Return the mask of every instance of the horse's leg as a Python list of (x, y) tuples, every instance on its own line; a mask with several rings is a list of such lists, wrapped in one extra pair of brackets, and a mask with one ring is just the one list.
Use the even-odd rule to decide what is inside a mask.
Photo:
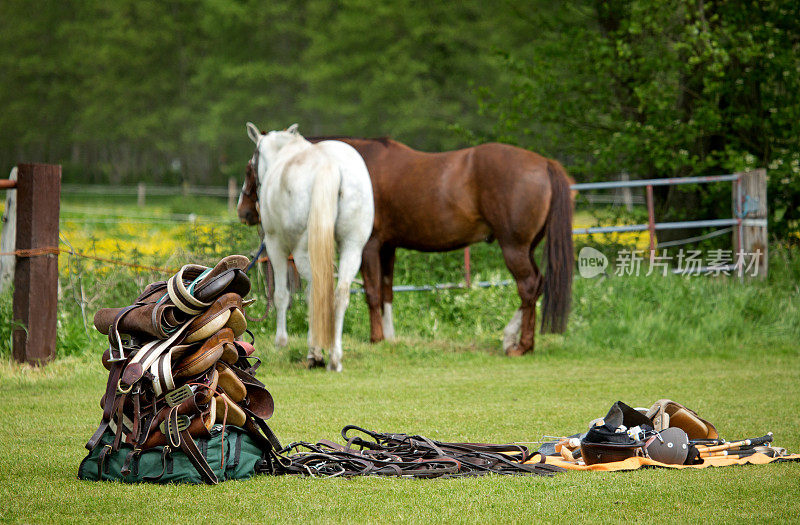
[(383, 334), (387, 340), (394, 340), (395, 336), (392, 313), (393, 291), (393, 270), (396, 250), (394, 246), (383, 245), (380, 250), (380, 260), (382, 277), (381, 280), (381, 296), (383, 304), (382, 324)]
[(341, 245), (340, 252), (338, 279), (334, 297), (334, 316), (335, 338), (328, 365), (328, 370), (340, 372), (342, 368), (342, 337), (344, 316), (350, 300), (350, 286), (358, 271), (361, 261), (361, 249), (360, 244), (345, 243)]
[[(521, 301), (521, 316), (520, 339), (518, 343), (506, 348), (506, 354), (510, 356), (518, 356), (532, 350), (534, 345), (535, 315), (536, 299), (540, 293), (541, 283), (541, 274), (530, 256), (531, 250), (529, 245), (507, 244), (501, 246), (506, 264), (516, 281), (518, 291)], [(515, 321), (512, 317), (510, 325)]]
[(313, 287), (311, 276), (311, 267), (309, 257), (307, 252), (301, 249), (297, 249), (293, 255), (294, 262), (299, 274), (306, 282), (306, 287), (305, 292), (307, 307), (308, 332), (307, 339), (308, 348), (307, 357), (307, 364), (309, 368), (324, 366), (325, 363), (321, 348), (316, 347), (312, 345), (313, 337), (311, 321), (313, 313), (313, 303), (312, 299)]
[(290, 296), (287, 286), (287, 254), (283, 251), (278, 243), (267, 238), (265, 238), (267, 249), (273, 269), (274, 281), (274, 301), (277, 318), (275, 343), (279, 348), (288, 345), (288, 335), (286, 327), (286, 315), (289, 303)]
[(370, 341), (374, 343), (384, 339), (384, 334), (382, 326), (381, 309), (381, 273), (380, 250), (380, 242), (376, 237), (371, 237), (365, 245), (363, 250), (361, 271), (364, 282), (365, 296), (369, 311), (370, 323)]
[[(522, 310), (520, 307), (514, 314), (504, 330), (503, 350), (507, 352), (519, 341), (522, 327)], [(535, 261), (534, 253), (536, 248), (543, 238), (543, 229), (535, 237), (529, 249), (529, 256), (535, 275), (539, 275), (539, 282), (540, 282), (534, 303), (535, 304), (543, 291), (541, 273)]]

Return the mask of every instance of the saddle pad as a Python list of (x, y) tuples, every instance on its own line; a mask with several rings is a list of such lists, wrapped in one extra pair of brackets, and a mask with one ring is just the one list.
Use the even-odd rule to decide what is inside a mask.
[(681, 404), (668, 399), (660, 399), (654, 403), (652, 407), (647, 411), (646, 416), (652, 420), (654, 428), (658, 431), (671, 427), (675, 427), (680, 428), (685, 431), (690, 439), (715, 439), (719, 437), (716, 428), (708, 421), (700, 417), (697, 413)]

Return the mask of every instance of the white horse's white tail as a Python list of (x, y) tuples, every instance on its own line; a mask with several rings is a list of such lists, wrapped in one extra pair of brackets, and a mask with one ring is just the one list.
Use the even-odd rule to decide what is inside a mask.
[(330, 164), (318, 172), (315, 178), (312, 190), (308, 222), (308, 247), (312, 278), (312, 316), (311, 321), (313, 343), (314, 347), (330, 349), (334, 341), (333, 301), (334, 297), (334, 274), (333, 267), (335, 252), (335, 226), (338, 210), (338, 197), (341, 180), (341, 175), (338, 168)]

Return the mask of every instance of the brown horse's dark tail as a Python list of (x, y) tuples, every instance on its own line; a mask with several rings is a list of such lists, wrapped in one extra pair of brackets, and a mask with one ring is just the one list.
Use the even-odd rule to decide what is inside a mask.
[(574, 260), (572, 230), (573, 205), (569, 180), (566, 171), (557, 161), (548, 160), (548, 173), (552, 190), (550, 209), (546, 225), (546, 242), (547, 264), (544, 281), (541, 332), (561, 333), (565, 331), (570, 308)]

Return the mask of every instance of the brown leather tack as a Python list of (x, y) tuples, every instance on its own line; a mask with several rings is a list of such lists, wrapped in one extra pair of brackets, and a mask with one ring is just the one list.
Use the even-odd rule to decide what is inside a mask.
[[(105, 308), (98, 311), (94, 320), (97, 329), (108, 336), (110, 348), (103, 353), (101, 361), (109, 373), (105, 394), (101, 400), (104, 420), (86, 445), (92, 451), (109, 430), (118, 432), (111, 450), (115, 453), (123, 442), (140, 449), (178, 444), (207, 483), (218, 481), (194, 442), (195, 438), (210, 438), (210, 430), (217, 421), (244, 428), (261, 446), (282, 449), (280, 443), (260, 416), (272, 414), (272, 398), (262, 384), (251, 375), (238, 368), (239, 363), (251, 372), (256, 369), (243, 359), (254, 350), (252, 345), (235, 340), (248, 328), (243, 309), (246, 303), (242, 296), (250, 290), (249, 279), (243, 270), (250, 261), (245, 256), (230, 256), (219, 261), (213, 269), (195, 264), (185, 265), (168, 280), (150, 284), (131, 305), (121, 308)], [(174, 426), (176, 422), (184, 429), (179, 431)], [(169, 416), (170, 425), (163, 424)], [(125, 361), (111, 361), (118, 357)]]
[(250, 283), (249, 279), (243, 270), (248, 266), (250, 260), (246, 257), (241, 255), (232, 255), (224, 258), (218, 262), (215, 266), (197, 285), (194, 293), (198, 300), (206, 302), (223, 293), (228, 292), (236, 293), (241, 296), (245, 296), (250, 290)]
[(686, 432), (690, 439), (715, 439), (719, 437), (716, 428), (708, 421), (700, 417), (697, 413), (681, 404), (668, 399), (660, 399), (647, 411), (646, 416), (652, 420), (654, 428), (659, 431), (667, 428), (674, 427), (680, 428)]
[(232, 329), (236, 337), (240, 336), (244, 333), (247, 328), (247, 322), (242, 309), (238, 308), (233, 308), (231, 312), (230, 316), (226, 324), (226, 326)]
[(232, 365), (236, 363), (239, 358), (239, 354), (237, 348), (233, 342), (227, 342), (223, 344), (224, 349), (220, 360)]
[(126, 385), (133, 385), (136, 381), (142, 377), (143, 373), (142, 367), (140, 363), (131, 363), (126, 366), (121, 378), (122, 383)]
[(218, 386), (219, 374), (215, 368), (212, 368), (209, 372), (195, 382), (199, 383), (207, 386), (198, 386), (195, 395), (195, 399), (198, 404), (204, 404), (210, 402)]
[(241, 311), (242, 307), (242, 299), (238, 294), (232, 293), (228, 293), (217, 298), (211, 306), (202, 314), (194, 318), (187, 329), (186, 342), (191, 342), (201, 340), (211, 336), (225, 326), (231, 315), (231, 311), (237, 309)]
[[(226, 424), (228, 424), (240, 427), (244, 427), (246, 420), (246, 415), (243, 409), (224, 394), (218, 394), (214, 399), (216, 405), (216, 422), (222, 423), (224, 418)], [(225, 409), (227, 404), (227, 414), (226, 416)]]
[(217, 344), (214, 340), (209, 340), (202, 345), (199, 350), (181, 360), (173, 369), (173, 378), (176, 380), (197, 376), (214, 365), (222, 354), (223, 350), (223, 344)]
[(236, 341), (235, 345), (240, 349), (244, 356), (248, 356), (252, 355), (255, 351), (255, 347), (251, 344), (244, 341)]
[(270, 418), (274, 411), (274, 402), (272, 396), (262, 383), (246, 372), (238, 368), (229, 368), (244, 384), (247, 390), (248, 408), (254, 415), (262, 419), (266, 420)]
[(105, 369), (111, 371), (110, 353), (110, 349), (107, 348), (102, 355), (101, 360), (103, 365)]
[(247, 396), (247, 390), (244, 384), (228, 366), (226, 366), (222, 363), (217, 363), (216, 368), (219, 373), (219, 379), (218, 384), (220, 389), (230, 397), (230, 399), (237, 403), (242, 401)]

